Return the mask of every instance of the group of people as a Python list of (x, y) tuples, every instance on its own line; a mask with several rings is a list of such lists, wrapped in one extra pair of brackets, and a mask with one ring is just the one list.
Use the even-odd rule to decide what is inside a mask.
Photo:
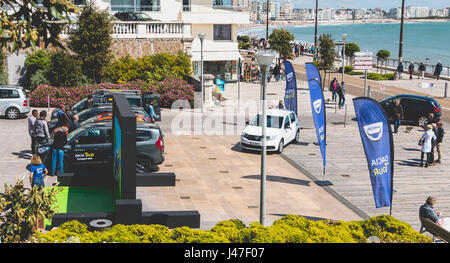
[(293, 46), (293, 53), (294, 53), (296, 57), (302, 56), (306, 53), (307, 54), (314, 54), (315, 49), (314, 44), (310, 43), (306, 43), (300, 42), (298, 43), (294, 43)]
[[(430, 113), (428, 117), (429, 122), (423, 127), (425, 131), (418, 143), (421, 147), (421, 158), (420, 167), (423, 167), (424, 156), (427, 156), (425, 167), (432, 166), (436, 164), (441, 164), (441, 147), (443, 139), (444, 133), (443, 123), (440, 121), (436, 121), (433, 113)], [(436, 160), (435, 156), (435, 148), (438, 156)]]
[[(443, 67), (441, 61), (438, 61), (438, 62), (435, 67), (434, 74), (432, 75), (436, 76), (437, 80), (441, 79), (440, 78), (440, 75), (442, 71)], [(424, 79), (426, 68), (422, 61), (418, 67), (418, 79)], [(402, 63), (403, 62), (400, 62), (397, 67), (398, 78), (402, 80), (402, 74), (404, 71), (404, 67)], [(414, 74), (415, 68), (414, 63), (412, 60), (408, 67), (408, 72), (410, 76), (410, 79), (413, 79), (412, 75)]]
[(337, 98), (339, 98), (339, 100), (338, 105), (340, 110), (345, 104), (345, 93), (344, 82), (343, 80), (340, 84), (339, 82), (336, 78), (332, 78), (334, 79), (330, 82), (330, 88), (329, 88), (332, 93), (332, 97), (331, 101), (333, 102), (337, 102)]
[(38, 110), (33, 110), (31, 116), (28, 117), (28, 131), (32, 141), (31, 146), (32, 154), (30, 172), (30, 182), (31, 186), (35, 186), (44, 187), (44, 178), (48, 175), (48, 171), (38, 154), (38, 148), (41, 143), (45, 141), (51, 142), (51, 155), (52, 161), (51, 165), (50, 176), (56, 176), (56, 166), (58, 163), (60, 175), (64, 173), (64, 147), (67, 142), (67, 135), (70, 131), (79, 127), (78, 116), (70, 112), (66, 112), (66, 109), (64, 105), (60, 105), (56, 113), (56, 116), (58, 120), (56, 126), (50, 135), (49, 124), (50, 121), (46, 120), (47, 113), (44, 109), (38, 114)]

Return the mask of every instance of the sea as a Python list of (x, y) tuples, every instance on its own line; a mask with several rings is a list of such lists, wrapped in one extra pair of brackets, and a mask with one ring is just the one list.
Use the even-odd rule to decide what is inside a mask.
[[(450, 21), (446, 21), (426, 22), (404, 22), (403, 49), (403, 61), (425, 62), (427, 57), (429, 60), (428, 65), (434, 65), (440, 60), (444, 67), (450, 67)], [(346, 42), (355, 42), (360, 47), (361, 51), (371, 51), (375, 57), (378, 50), (385, 49), (389, 51), (391, 59), (398, 59), (400, 32), (400, 22), (393, 23), (358, 23), (334, 24), (318, 24), (318, 39), (321, 34), (326, 33), (331, 34), (335, 42), (342, 41), (342, 35), (347, 33)], [(314, 43), (314, 24), (300, 25), (283, 25), (271, 26), (269, 23), (269, 36), (273, 29), (285, 28), (294, 36), (296, 42), (307, 42)], [(260, 38), (265, 38), (266, 32), (266, 26), (259, 26), (255, 27), (240, 28), (237, 35), (251, 35)]]

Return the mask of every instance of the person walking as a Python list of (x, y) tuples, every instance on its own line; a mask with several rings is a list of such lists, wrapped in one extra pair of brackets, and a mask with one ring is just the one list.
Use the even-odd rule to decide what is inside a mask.
[(36, 120), (35, 125), (35, 133), (36, 139), (35, 150), (36, 154), (40, 144), (45, 140), (49, 141), (50, 139), (50, 135), (47, 122), (46, 120), (47, 114), (48, 113), (44, 110), (39, 113), (39, 118)]
[(334, 78), (333, 79), (330, 84), (330, 90), (332, 93), (332, 102), (336, 101), (337, 95), (337, 87), (338, 83), (336, 77)]
[(34, 154), (31, 158), (30, 176), (29, 175), (30, 184), (33, 189), (34, 186), (41, 187), (45, 187), (44, 182), (44, 180), (48, 173), (48, 171), (45, 166), (42, 162), (40, 156), (36, 154)]
[(344, 108), (345, 100), (345, 93), (344, 82), (340, 83), (342, 84), (337, 84), (337, 91), (336, 91), (339, 97), (339, 108), (340, 110), (343, 106)]
[(428, 167), (430, 163), (432, 143), (432, 140), (437, 138), (432, 130), (433, 127), (430, 123), (428, 126), (427, 124), (427, 129), (424, 133), (419, 141), (419, 145), (421, 145), (421, 160), (420, 167), (423, 167), (423, 161), (425, 153), (427, 155), (427, 159), (424, 167)]
[(434, 223), (438, 224), (440, 226), (448, 231), (450, 231), (450, 218), (443, 218), (443, 213), (439, 211), (437, 211), (434, 207), (437, 201), (435, 197), (429, 196), (426, 200), (424, 204), (420, 207), (419, 211), (419, 215), (420, 217), (428, 219)]
[(423, 79), (424, 79), (425, 69), (425, 65), (421, 62), (418, 68), (419, 74), (418, 79), (422, 78)]
[(51, 146), (52, 150), (52, 159), (51, 176), (55, 176), (56, 165), (58, 162), (59, 168), (60, 175), (64, 173), (64, 167), (63, 163), (64, 157), (64, 147), (67, 142), (67, 137), (66, 132), (68, 131), (67, 127), (63, 126), (59, 128), (61, 129), (55, 129), (56, 131), (54, 134), (53, 138), (53, 142)]
[(34, 126), (38, 116), (38, 111), (36, 110), (32, 110), (32, 114), (28, 117), (28, 131), (31, 138), (31, 148), (32, 154), (35, 154), (36, 143), (36, 139), (34, 129), (35, 131)]
[(438, 155), (438, 159), (434, 162), (440, 164), (441, 162), (441, 157), (442, 159), (441, 152), (441, 147), (443, 139), (444, 133), (443, 123), (440, 120), (437, 124), (436, 141), (436, 150)]
[(402, 62), (400, 62), (397, 68), (398, 75), (398, 79), (402, 79), (402, 74), (404, 69), (403, 66)]
[(439, 80), (441, 72), (442, 72), (442, 69), (443, 67), (440, 60), (439, 60), (435, 67), (434, 77), (435, 75), (438, 81)]
[(412, 80), (412, 76), (414, 72), (414, 65), (412, 61), (411, 62), (408, 68), (408, 71), (410, 75), (410, 79)]
[(394, 130), (394, 133), (398, 133), (398, 129), (401, 123), (401, 120), (404, 119), (404, 114), (402, 105), (400, 104), (400, 100), (396, 100), (395, 103), (395, 105), (393, 111)]

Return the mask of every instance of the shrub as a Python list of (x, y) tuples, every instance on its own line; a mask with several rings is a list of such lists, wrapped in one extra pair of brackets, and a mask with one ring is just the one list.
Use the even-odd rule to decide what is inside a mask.
[(47, 71), (40, 69), (33, 74), (30, 79), (30, 89), (33, 90), (38, 86), (44, 84), (48, 84), (49, 82), (46, 76), (47, 75)]
[(46, 75), (47, 78), (52, 86), (62, 87), (79, 86), (85, 84), (88, 82), (85, 76), (83, 76), (81, 68), (81, 61), (74, 55), (72, 55), (65, 51), (60, 50), (55, 52), (51, 56), (51, 63)]
[[(344, 73), (347, 74), (350, 72), (352, 72), (354, 68), (352, 67), (354, 66), (345, 66)], [(338, 72), (342, 72), (342, 66), (341, 66), (338, 71)]]
[(116, 225), (101, 232), (95, 231), (91, 232), (86, 230), (87, 228), (76, 222), (68, 222), (62, 225), (57, 229), (52, 230), (47, 233), (35, 233), (33, 242), (66, 242), (70, 236), (77, 236), (82, 243), (89, 242), (148, 243), (226, 243), (230, 242), (235, 243), (365, 243), (370, 236), (377, 236), (383, 242), (397, 242), (408, 243), (412, 242), (423, 243), (430, 243), (431, 239), (413, 230), (409, 224), (400, 221), (390, 216), (377, 216), (364, 221), (353, 221), (347, 222), (331, 220), (319, 221), (313, 221), (294, 215), (288, 215), (276, 221), (271, 226), (265, 227), (257, 222), (252, 222), (248, 228), (239, 220), (228, 220), (219, 222), (210, 230), (191, 229), (187, 227), (180, 227), (170, 230), (166, 226), (154, 225)]
[(374, 73), (371, 73), (367, 74), (367, 76), (368, 79), (380, 81), (381, 80), (392, 80), (394, 79), (394, 75), (393, 73), (383, 74)]
[(7, 73), (3, 72), (0, 72), (0, 85), (6, 85), (10, 82), (9, 81)]
[[(31, 79), (36, 72), (40, 71), (41, 76), (39, 78), (42, 79), (42, 74), (46, 75), (50, 67), (51, 61), (51, 52), (42, 50), (41, 49), (27, 56), (25, 62), (25, 70), (26, 68), (25, 74), (20, 84), (24, 87), (32, 90), (37, 87), (31, 83)], [(39, 84), (49, 84), (48, 80), (47, 82)], [(35, 80), (38, 78), (37, 76)]]
[(154, 84), (163, 80), (167, 77), (172, 77), (180, 79), (184, 79), (191, 74), (191, 65), (190, 58), (184, 53), (180, 51), (177, 55), (171, 55), (167, 53), (163, 53), (141, 57), (136, 60), (128, 56), (123, 57), (115, 61), (106, 69), (105, 78), (109, 81), (115, 83), (123, 83), (140, 79)]

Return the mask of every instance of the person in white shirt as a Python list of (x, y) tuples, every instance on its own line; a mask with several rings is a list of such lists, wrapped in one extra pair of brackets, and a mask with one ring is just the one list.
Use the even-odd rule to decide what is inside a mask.
[(433, 127), (430, 123), (426, 126), (426, 130), (419, 141), (419, 145), (421, 145), (421, 160), (420, 167), (423, 167), (423, 163), (424, 155), (425, 153), (427, 156), (427, 160), (425, 164), (425, 167), (429, 167), (428, 166), (431, 160), (432, 140), (436, 140), (436, 137), (434, 132), (433, 131)]

